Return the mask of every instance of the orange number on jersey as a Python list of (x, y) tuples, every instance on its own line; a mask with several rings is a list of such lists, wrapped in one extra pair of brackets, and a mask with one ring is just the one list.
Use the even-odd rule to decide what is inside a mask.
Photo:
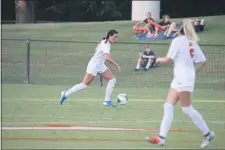
[(194, 51), (192, 47), (189, 51), (191, 57), (193, 58), (194, 55)]

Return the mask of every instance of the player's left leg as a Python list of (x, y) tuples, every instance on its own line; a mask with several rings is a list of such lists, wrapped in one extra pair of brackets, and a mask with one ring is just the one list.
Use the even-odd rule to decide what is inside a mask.
[(114, 87), (116, 82), (116, 78), (115, 78), (110, 70), (109, 70), (105, 65), (103, 70), (105, 70), (99, 73), (102, 77), (108, 81), (108, 86), (107, 84), (106, 90), (104, 102), (103, 104), (106, 106), (112, 107), (116, 107), (117, 106), (113, 104), (111, 100), (111, 97), (113, 90)]
[[(195, 124), (202, 132), (204, 136), (203, 137), (203, 141), (200, 147), (203, 148), (207, 146), (214, 137), (216, 135), (211, 131), (210, 130), (205, 121), (201, 115), (197, 110), (193, 108), (191, 98), (191, 93), (193, 88), (185, 87), (183, 90), (178, 93), (179, 99), (180, 99), (180, 103), (182, 107), (183, 112), (192, 119), (192, 120)], [(192, 90), (189, 90), (190, 89)]]

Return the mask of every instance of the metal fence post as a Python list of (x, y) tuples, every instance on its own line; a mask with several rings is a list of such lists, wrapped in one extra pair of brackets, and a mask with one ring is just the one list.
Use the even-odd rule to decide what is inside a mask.
[(29, 39), (28, 38), (26, 42), (27, 44), (27, 57), (26, 68), (27, 66), (26, 71), (26, 83), (29, 84), (30, 82), (30, 44), (31, 40)]
[(99, 86), (102, 87), (103, 85), (103, 77), (100, 75), (99, 74), (100, 77), (98, 81)]

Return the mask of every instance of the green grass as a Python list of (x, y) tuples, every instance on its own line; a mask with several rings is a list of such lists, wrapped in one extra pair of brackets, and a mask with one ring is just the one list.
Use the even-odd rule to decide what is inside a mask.
[[(130, 88), (117, 87), (114, 92), (113, 99), (122, 91), (127, 92), (130, 97), (129, 103), (125, 106), (119, 106), (115, 109), (107, 108), (102, 105), (102, 98), (104, 94), (104, 88), (99, 88), (95, 86), (90, 87), (90, 89), (73, 95), (61, 106), (58, 101), (58, 93), (67, 86), (54, 86), (32, 85), (23, 85), (4, 84), (3, 89), (2, 110), (3, 114), (2, 119), (3, 126), (43, 126), (49, 123), (68, 124), (83, 126), (95, 126), (133, 128), (137, 128), (158, 129), (163, 111), (162, 107), (167, 90), (156, 90), (143, 89), (139, 91)], [(34, 141), (3, 141), (3, 148), (34, 148), (33, 145), (37, 148), (109, 148), (153, 148), (159, 146), (150, 145), (143, 140), (145, 136), (157, 134), (153, 132), (133, 131), (77, 131), (24, 131), (3, 131), (3, 137), (32, 138), (69, 138), (88, 139), (83, 141), (42, 141), (38, 140)], [(217, 137), (209, 148), (224, 148), (224, 124), (225, 112), (224, 113), (225, 103), (222, 92), (212, 93), (208, 93), (200, 90), (193, 95), (193, 104), (209, 123), (210, 128), (216, 132)], [(198, 148), (201, 141), (201, 133), (192, 133), (170, 132), (168, 138), (168, 145), (162, 148)], [(170, 129), (177, 130), (190, 130), (199, 131), (193, 124), (189, 123), (184, 124), (175, 121)], [(182, 113), (181, 109), (178, 105), (175, 110), (175, 120), (183, 120), (190, 121), (190, 119)], [(110, 141), (91, 141), (90, 139), (96, 140), (101, 139)], [(152, 121), (154, 120), (159, 122), (139, 122), (142, 121)], [(212, 94), (217, 94), (216, 100)], [(133, 143), (126, 140), (135, 140)], [(214, 121), (220, 121), (220, 124)], [(116, 141), (114, 140), (121, 140), (120, 142)]]
[[(81, 81), (85, 72), (86, 66), (94, 51), (97, 44), (48, 42), (31, 42), (31, 51), (30, 64), (31, 72), (30, 85), (24, 84), (26, 77), (26, 43), (22, 41), (8, 41), (2, 40), (2, 122), (3, 126), (45, 126), (50, 123), (69, 124), (76, 125), (133, 128), (158, 129), (162, 116), (164, 99), (166, 98), (168, 90), (172, 77), (172, 64), (162, 65), (158, 68), (145, 72), (134, 73), (133, 71), (137, 60), (137, 54), (143, 50), (143, 45), (141, 40), (139, 44), (117, 44), (112, 46), (112, 57), (120, 63), (122, 71), (119, 74), (113, 71), (118, 80), (112, 96), (113, 102), (119, 93), (127, 93), (129, 97), (129, 103), (124, 106), (118, 106), (115, 110), (102, 106), (106, 83), (104, 80), (104, 87), (99, 87), (95, 80), (88, 90), (77, 93), (68, 98), (63, 106), (59, 105), (58, 99), (61, 91), (68, 88)], [(3, 138), (62, 138), (58, 141), (40, 140), (3, 140), (2, 144), (4, 149), (61, 148), (61, 149), (74, 148), (135, 148), (139, 149), (144, 148), (198, 148), (201, 142), (201, 132), (191, 122), (179, 122), (180, 120), (191, 121), (188, 117), (183, 114), (179, 104), (178, 104), (175, 110), (175, 121), (172, 126), (172, 130), (190, 130), (199, 131), (196, 133), (172, 132), (169, 133), (167, 145), (164, 147), (160, 147), (146, 143), (143, 139), (148, 135), (158, 134), (153, 132), (139, 131), (60, 131), (53, 130), (49, 131), (36, 131), (38, 130), (27, 131), (19, 130), (2, 132)], [(196, 90), (193, 94), (193, 105), (203, 116), (207, 121), (210, 128), (216, 132), (217, 136), (215, 140), (209, 148), (224, 148), (225, 120), (225, 96), (224, 92), (225, 88), (225, 80), (224, 76), (225, 72), (225, 54), (224, 47), (220, 46), (203, 46), (202, 48), (207, 56), (208, 62), (204, 71), (199, 74), (197, 78)], [(120, 31), (120, 37), (119, 41), (132, 42), (137, 42), (132, 35), (131, 31), (133, 22), (121, 21), (122, 22), (85, 23), (44, 24), (24, 25), (2, 25), (2, 38), (16, 38), (25, 39), (29, 37), (35, 39), (43, 39), (89, 41), (99, 41), (108, 29), (115, 28)], [(217, 16), (213, 17), (206, 17), (207, 28), (205, 32), (200, 34), (201, 39), (201, 43), (218, 44), (224, 44), (223, 36), (225, 32), (224, 27), (225, 23), (224, 16)], [(158, 56), (162, 56), (167, 53), (168, 45), (152, 45), (152, 49), (156, 52)], [(153, 42), (170, 43), (169, 39), (164, 41), (155, 41)], [(65, 140), (65, 138), (73, 138), (73, 140)]]
[[(70, 40), (81, 41), (85, 40), (90, 41), (99, 41), (106, 33), (106, 31), (113, 28), (118, 30), (120, 33), (120, 37), (119, 41), (133, 42), (137, 42), (134, 37), (132, 33), (132, 28), (135, 22), (127, 21), (117, 21), (113, 22), (108, 22), (76, 23), (58, 23), (40, 24), (28, 25), (24, 24), (18, 25), (2, 25), (2, 31), (3, 29), (2, 38), (14, 38), (25, 39), (29, 38), (36, 39), (43, 39), (51, 40), (49, 39), (62, 40)], [(224, 44), (224, 36), (225, 32), (224, 28), (225, 24), (225, 16), (215, 16), (211, 17), (203, 17), (206, 22), (206, 32), (200, 34), (201, 42), (202, 43), (220, 44)], [(178, 22), (182, 19), (172, 19), (172, 21)], [(156, 42), (163, 42), (161, 41), (153, 41)], [(170, 41), (163, 41), (168, 43)]]

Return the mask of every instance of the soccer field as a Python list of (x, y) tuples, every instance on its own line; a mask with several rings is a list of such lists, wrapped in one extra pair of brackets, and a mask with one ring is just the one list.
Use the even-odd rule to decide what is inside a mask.
[[(3, 148), (25, 148), (29, 149), (36, 148), (125, 148), (155, 148), (160, 146), (151, 145), (144, 141), (145, 136), (157, 134), (157, 130), (159, 127), (163, 111), (163, 101), (165, 98), (167, 90), (147, 89), (138, 90), (133, 88), (116, 87), (114, 92), (113, 101), (121, 91), (128, 93), (130, 100), (128, 104), (124, 106), (121, 105), (114, 109), (102, 106), (102, 99), (105, 89), (95, 86), (91, 86), (88, 90), (72, 95), (63, 105), (59, 105), (59, 92), (67, 86), (20, 85), (15, 85), (9, 84), (3, 86), (3, 93), (2, 110), (3, 114), (2, 118), (3, 124), (3, 140)], [(224, 92), (204, 92), (200, 91), (195, 93), (193, 98), (195, 108), (202, 114), (207, 121), (211, 129), (218, 135), (209, 148), (224, 148), (225, 120), (225, 102), (223, 98)], [(201, 141), (202, 134), (195, 126), (188, 117), (183, 114), (181, 109), (178, 105), (175, 110), (175, 119), (168, 137), (167, 145), (160, 148), (198, 148)], [(107, 129), (109, 128), (124, 128), (122, 129)], [(90, 127), (100, 127), (98, 128), (92, 128), (92, 132)], [(13, 129), (8, 127), (17, 127)], [(19, 127), (25, 127), (20, 130)], [(132, 128), (133, 130), (125, 131)]]
[[(36, 41), (31, 43), (30, 85), (23, 83), (26, 79), (26, 43), (19, 41), (6, 41), (2, 40), (2, 124), (3, 128), (2, 133), (2, 144), (4, 149), (40, 149), (99, 148), (134, 148), (138, 149), (147, 148), (199, 148), (202, 138), (201, 132), (195, 126), (187, 116), (183, 114), (179, 104), (175, 107), (175, 117), (166, 145), (162, 147), (145, 142), (145, 137), (149, 135), (156, 135), (163, 115), (163, 104), (166, 97), (172, 76), (172, 64), (162, 65), (158, 68), (145, 72), (144, 71), (136, 73), (133, 72), (137, 59), (137, 54), (143, 50), (144, 44), (117, 44), (112, 46), (112, 57), (120, 63), (121, 67), (121, 73), (114, 72), (117, 79), (117, 84), (113, 93), (112, 99), (115, 103), (116, 96), (121, 93), (127, 93), (129, 100), (128, 104), (119, 106), (115, 109), (104, 107), (102, 103), (105, 92), (106, 80), (103, 84), (103, 87), (99, 87), (96, 79), (87, 90), (74, 94), (66, 100), (63, 105), (59, 105), (59, 100), (60, 92), (68, 88), (81, 81), (85, 72), (86, 66), (94, 51), (96, 44), (55, 42), (46, 42)], [(207, 56), (208, 62), (206, 68), (198, 75), (197, 80), (196, 89), (193, 95), (193, 105), (203, 116), (212, 130), (216, 132), (216, 138), (209, 147), (213, 149), (220, 148), (225, 148), (225, 73), (225, 51), (223, 46), (203, 46), (203, 49)], [(132, 22), (106, 22), (108, 23), (58, 24), (13, 25), (3, 25), (3, 38), (18, 38), (25, 39), (29, 37), (36, 39), (44, 39), (88, 41), (99, 41), (108, 29), (115, 28), (119, 30), (121, 37), (119, 41), (133, 42), (131, 32)], [(205, 18), (208, 24), (208, 28), (205, 33), (201, 33), (202, 43), (220, 44), (224, 44), (224, 20), (224, 16)], [(152, 48), (158, 56), (162, 56), (166, 54), (169, 45), (154, 45), (153, 43)], [(170, 41), (162, 41), (167, 43)]]

